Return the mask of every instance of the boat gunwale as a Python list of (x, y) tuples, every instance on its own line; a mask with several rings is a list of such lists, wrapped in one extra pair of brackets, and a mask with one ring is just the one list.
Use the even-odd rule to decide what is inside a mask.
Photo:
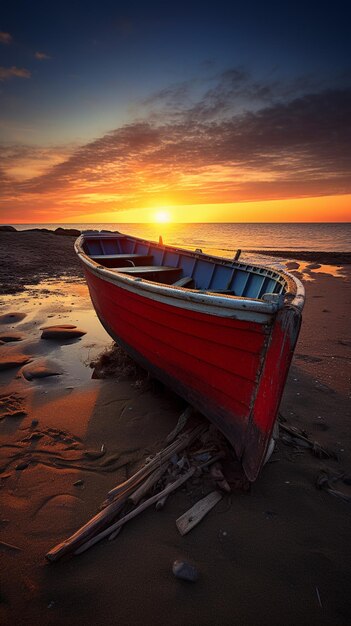
[[(82, 263), (86, 265), (100, 277), (116, 285), (122, 282), (122, 286), (144, 291), (161, 296), (171, 297), (176, 299), (217, 308), (246, 311), (271, 315), (285, 307), (293, 307), (302, 312), (305, 300), (305, 290), (301, 281), (293, 275), (284, 270), (277, 270), (264, 265), (253, 265), (196, 251), (171, 246), (121, 233), (88, 231), (81, 234), (74, 244), (75, 250)], [(286, 283), (288, 290), (281, 301), (275, 302), (241, 296), (223, 294), (219, 295), (209, 290), (199, 290), (160, 283), (143, 278), (130, 276), (118, 271), (119, 268), (107, 268), (92, 259), (83, 249), (83, 244), (86, 239), (117, 238), (128, 237), (140, 243), (147, 244), (161, 245), (165, 249), (176, 253), (189, 255), (199, 259), (203, 259), (224, 265), (228, 265), (233, 269), (237, 268), (255, 273), (255, 270), (263, 269), (273, 273), (282, 278)]]

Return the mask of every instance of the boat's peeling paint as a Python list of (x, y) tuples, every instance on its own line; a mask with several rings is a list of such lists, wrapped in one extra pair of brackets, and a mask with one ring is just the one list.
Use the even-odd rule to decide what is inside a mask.
[(250, 422), (247, 432), (242, 463), (246, 474), (251, 481), (256, 480), (260, 467), (260, 460), (265, 457), (274, 426), (295, 346), (298, 338), (301, 322), (301, 311), (295, 307), (286, 307), (277, 314), (268, 343), (260, 378), (250, 417)]
[(93, 304), (104, 327), (135, 359), (214, 422), (232, 444), (249, 480), (254, 482), (265, 459), (301, 322), (301, 312), (304, 301), (304, 289), (302, 283), (287, 273), (283, 273), (288, 285), (292, 285), (291, 292), (282, 297), (268, 294), (262, 299), (218, 295), (144, 280), (139, 277), (134, 278), (102, 266), (90, 259), (83, 251), (81, 237), (76, 244), (76, 250), (83, 264)]

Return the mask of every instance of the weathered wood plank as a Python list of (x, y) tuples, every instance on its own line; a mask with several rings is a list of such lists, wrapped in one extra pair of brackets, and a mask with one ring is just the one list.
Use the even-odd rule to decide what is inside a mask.
[(197, 525), (205, 516), (222, 498), (222, 494), (217, 491), (213, 491), (204, 498), (200, 500), (192, 507), (176, 520), (177, 527), (181, 535), (185, 535)]

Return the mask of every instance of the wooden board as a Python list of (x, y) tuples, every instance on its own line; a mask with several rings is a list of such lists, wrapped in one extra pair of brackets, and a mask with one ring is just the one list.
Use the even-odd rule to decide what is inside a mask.
[(200, 500), (192, 507), (180, 517), (176, 521), (177, 527), (181, 535), (185, 535), (197, 525), (205, 516), (222, 498), (222, 494), (217, 491), (213, 491), (204, 498)]

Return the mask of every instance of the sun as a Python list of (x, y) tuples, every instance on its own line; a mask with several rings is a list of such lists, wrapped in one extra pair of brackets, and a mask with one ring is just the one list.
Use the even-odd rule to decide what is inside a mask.
[(164, 210), (159, 210), (161, 211), (157, 211), (154, 215), (154, 221), (157, 223), (167, 223), (171, 221), (171, 218), (170, 213)]

